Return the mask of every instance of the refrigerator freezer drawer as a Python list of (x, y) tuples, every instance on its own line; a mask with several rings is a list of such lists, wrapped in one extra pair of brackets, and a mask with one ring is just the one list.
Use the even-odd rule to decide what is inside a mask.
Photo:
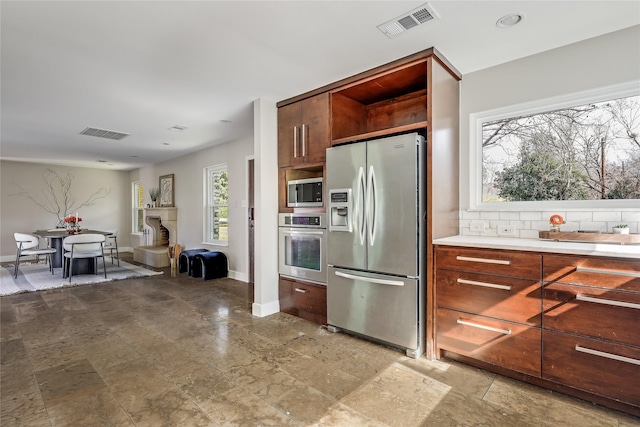
[(328, 271), (327, 300), (327, 324), (408, 349), (418, 349), (419, 307), (419, 284), (418, 280), (333, 268), (329, 267)]

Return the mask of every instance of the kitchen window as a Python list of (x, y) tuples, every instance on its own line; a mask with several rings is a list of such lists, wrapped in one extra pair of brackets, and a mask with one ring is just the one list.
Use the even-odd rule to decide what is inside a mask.
[(216, 245), (228, 245), (229, 232), (228, 221), (228, 173), (226, 164), (222, 164), (205, 168), (204, 172), (205, 186), (205, 231), (204, 242)]
[(637, 83), (552, 99), (471, 115), (471, 153), (472, 207), (495, 210), (508, 209), (547, 210), (551, 208), (568, 208), (597, 207), (620, 208), (637, 206), (640, 199), (640, 91)]
[(132, 233), (143, 233), (144, 229), (144, 190), (143, 186), (141, 182), (134, 182), (132, 190)]

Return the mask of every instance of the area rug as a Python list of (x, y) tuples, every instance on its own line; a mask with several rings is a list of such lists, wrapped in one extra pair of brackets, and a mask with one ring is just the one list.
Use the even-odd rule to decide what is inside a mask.
[(62, 268), (55, 268), (53, 276), (49, 270), (49, 266), (43, 263), (20, 264), (17, 280), (13, 278), (14, 268), (13, 264), (0, 268), (0, 296), (57, 288), (90, 284), (135, 278), (139, 278), (162, 274), (161, 273), (120, 261), (120, 266), (111, 263), (110, 257), (105, 257), (107, 272), (107, 278), (105, 279), (101, 261), (99, 264), (99, 274), (85, 274), (73, 276), (70, 284), (68, 278), (62, 278)]

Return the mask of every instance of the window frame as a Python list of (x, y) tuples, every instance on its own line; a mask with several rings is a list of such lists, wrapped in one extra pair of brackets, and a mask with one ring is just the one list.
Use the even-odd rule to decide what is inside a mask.
[[(227, 172), (227, 179), (229, 179), (229, 173), (228, 164), (224, 163), (206, 167), (203, 170), (203, 182), (204, 180), (203, 191), (203, 244), (219, 246), (229, 246), (229, 218), (227, 218), (227, 240), (221, 240), (209, 239), (211, 232), (209, 225), (210, 223), (210, 207), (227, 207), (227, 213), (229, 213), (229, 202), (227, 199), (227, 204), (210, 204), (212, 187), (211, 189), (210, 184), (211, 183), (210, 176), (211, 174), (225, 171)], [(228, 182), (227, 182), (227, 193), (229, 189)]]
[[(141, 181), (133, 181), (132, 184), (132, 213), (131, 232), (135, 234), (144, 234), (144, 186)], [(139, 217), (138, 212), (142, 210), (143, 214), (141, 220), (141, 230), (136, 229), (139, 224), (138, 219)], [(137, 205), (139, 201), (140, 206)]]
[(601, 209), (637, 209), (640, 204), (640, 199), (575, 200), (555, 201), (516, 201), (482, 202), (482, 173), (483, 169), (482, 132), (483, 123), (507, 118), (540, 113), (594, 102), (601, 102), (618, 98), (640, 95), (640, 81), (634, 81), (621, 84), (518, 104), (470, 114), (469, 119), (469, 156), (468, 160), (469, 174), (469, 211), (533, 211)]

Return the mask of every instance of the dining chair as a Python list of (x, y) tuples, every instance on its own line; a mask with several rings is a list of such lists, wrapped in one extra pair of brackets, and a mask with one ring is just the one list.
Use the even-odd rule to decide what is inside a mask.
[(38, 237), (34, 235), (22, 233), (14, 233), (14, 237), (17, 247), (17, 251), (14, 274), (14, 278), (17, 278), (20, 260), (21, 257), (30, 256), (34, 256), (38, 257), (41, 255), (46, 255), (49, 265), (50, 270), (53, 275), (53, 265), (51, 255), (57, 252), (55, 248), (39, 248), (40, 242)]
[(63, 243), (64, 252), (63, 273), (63, 278), (67, 273), (70, 283), (73, 273), (73, 263), (74, 259), (80, 259), (93, 258), (96, 275), (98, 271), (97, 264), (97, 260), (101, 257), (103, 261), (104, 276), (107, 278), (106, 265), (104, 258), (104, 250), (105, 236), (101, 234), (79, 234), (70, 236), (64, 238)]
[(113, 253), (115, 249), (116, 257), (118, 262), (118, 266), (120, 266), (119, 259), (119, 255), (117, 242), (117, 238), (118, 230), (114, 229), (115, 230), (108, 230), (111, 234), (106, 236), (106, 240), (105, 242), (104, 249), (109, 250), (112, 263), (114, 263), (113, 258), (114, 260)]

